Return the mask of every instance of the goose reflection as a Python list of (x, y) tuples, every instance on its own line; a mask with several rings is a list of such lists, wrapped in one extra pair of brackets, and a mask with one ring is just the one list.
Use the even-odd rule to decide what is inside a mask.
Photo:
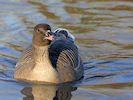
[(25, 100), (70, 100), (72, 96), (71, 92), (77, 90), (77, 87), (67, 86), (62, 86), (46, 85), (34, 85), (31, 87), (26, 87), (21, 90), (21, 93), (26, 96), (22, 99)]

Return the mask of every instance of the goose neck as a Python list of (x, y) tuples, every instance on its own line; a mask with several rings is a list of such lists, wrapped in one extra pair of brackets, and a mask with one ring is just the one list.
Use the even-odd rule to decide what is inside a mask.
[(33, 53), (32, 51), (33, 54), (33, 57), (36, 63), (37, 62), (42, 63), (47, 62), (45, 63), (50, 63), (49, 57), (49, 53), (48, 50), (49, 46), (34, 46), (36, 45), (32, 46), (33, 51), (32, 49)]

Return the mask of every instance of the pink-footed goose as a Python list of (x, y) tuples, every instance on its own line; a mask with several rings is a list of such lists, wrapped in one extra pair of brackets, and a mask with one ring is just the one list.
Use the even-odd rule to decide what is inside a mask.
[(54, 83), (56, 84), (60, 83), (71, 82), (77, 80), (79, 80), (82, 76), (83, 78), (83, 65), (79, 55), (77, 46), (75, 45), (73, 36), (71, 36), (69, 32), (64, 29), (59, 29), (52, 33), (51, 28), (48, 24), (37, 24), (39, 25), (35, 26), (34, 31), (32, 42), (32, 46), (25, 50), (22, 54), (22, 55), (16, 65), (14, 74), (14, 78), (18, 80), (34, 82)]

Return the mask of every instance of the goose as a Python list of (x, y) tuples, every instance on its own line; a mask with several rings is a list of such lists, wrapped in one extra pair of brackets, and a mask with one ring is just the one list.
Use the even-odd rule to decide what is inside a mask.
[(15, 67), (14, 76), (15, 79), (18, 80), (32, 82), (36, 82), (51, 83), (58, 84), (62, 83), (71, 82), (81, 79), (83, 77), (83, 73), (84, 73), (82, 60), (81, 60), (78, 49), (74, 42), (73, 37), (74, 36), (71, 36), (69, 32), (63, 29), (57, 29), (56, 32), (52, 32), (51, 29), (50, 25), (49, 25), (45, 23), (41, 23), (43, 24), (39, 24), (34, 27), (34, 31), (32, 41), (32, 45), (28, 48), (25, 50), (24, 50)]

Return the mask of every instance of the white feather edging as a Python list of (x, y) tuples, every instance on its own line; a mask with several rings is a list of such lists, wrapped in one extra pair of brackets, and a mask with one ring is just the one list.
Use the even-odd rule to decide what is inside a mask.
[(75, 40), (74, 34), (73, 36), (67, 29), (63, 28), (59, 28), (55, 30), (54, 33), (56, 34), (60, 31), (62, 30), (67, 31), (69, 39), (70, 37), (74, 42)]

